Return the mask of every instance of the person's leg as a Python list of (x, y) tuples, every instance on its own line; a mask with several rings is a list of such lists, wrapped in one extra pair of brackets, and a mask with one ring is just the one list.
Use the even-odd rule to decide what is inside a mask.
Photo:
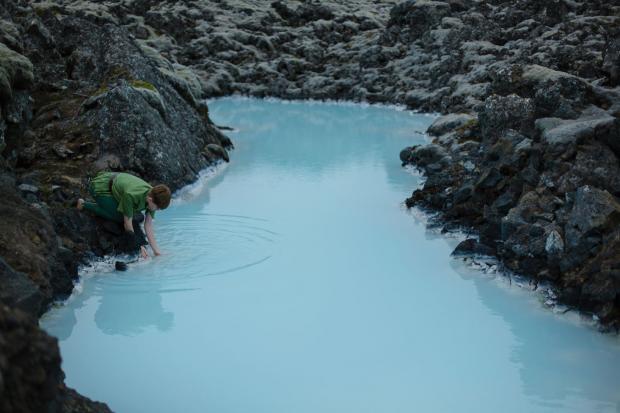
[(83, 202), (83, 208), (92, 212), (98, 216), (113, 221), (121, 223), (123, 222), (123, 215), (117, 211), (118, 206), (118, 202), (111, 196), (95, 196), (95, 202)]

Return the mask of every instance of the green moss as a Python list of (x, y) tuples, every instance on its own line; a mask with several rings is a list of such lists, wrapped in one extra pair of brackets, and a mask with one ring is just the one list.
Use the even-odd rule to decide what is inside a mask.
[(114, 66), (109, 69), (105, 75), (101, 85), (107, 85), (114, 82), (119, 79), (125, 79), (129, 81), (133, 80), (133, 77), (127, 68), (123, 66)]
[(141, 80), (132, 80), (129, 82), (132, 87), (137, 88), (147, 89), (152, 91), (157, 92), (157, 91), (156, 87), (152, 84), (148, 82)]
[(12, 86), (22, 87), (30, 85), (34, 81), (33, 67), (30, 61), (24, 56), (8, 48), (4, 44), (0, 43), (0, 98), (12, 98)]
[[(455, 130), (458, 135), (457, 142), (462, 143), (469, 141), (479, 141), (480, 139), (479, 134), (475, 130), (478, 126), (478, 120), (474, 118), (475, 119), (471, 119)], [(465, 133), (469, 131), (473, 131), (467, 134)]]
[(48, 1), (44, 1), (46, 2), (36, 3), (32, 4), (31, 6), (35, 14), (39, 17), (44, 17), (47, 12), (51, 12), (55, 15), (59, 15), (61, 10), (60, 6)]
[(466, 129), (470, 129), (476, 127), (478, 124), (478, 120), (474, 118), (475, 119), (471, 119), (464, 124), (463, 124), (461, 128)]
[(120, 66), (113, 66), (106, 74), (103, 81), (98, 89), (93, 92), (92, 96), (97, 96), (109, 91), (109, 85), (119, 79), (124, 79), (134, 88), (146, 89), (157, 93), (156, 87), (152, 84), (143, 80), (135, 79), (126, 67)]
[(475, 129), (478, 125), (478, 120), (474, 118), (469, 120), (462, 125), (456, 129), (456, 132), (461, 135), (467, 131), (470, 130)]
[(101, 85), (94, 93), (93, 92), (91, 96), (98, 96), (103, 94), (109, 91), (109, 87), (106, 85)]

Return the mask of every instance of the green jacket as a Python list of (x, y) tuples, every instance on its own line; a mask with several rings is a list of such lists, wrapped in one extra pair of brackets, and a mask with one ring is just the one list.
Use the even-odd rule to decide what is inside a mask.
[[(97, 196), (112, 196), (118, 203), (117, 211), (127, 217), (133, 217), (134, 213), (143, 211), (148, 212), (153, 218), (155, 213), (147, 209), (146, 197), (152, 188), (152, 186), (143, 180), (130, 174), (126, 173), (100, 172), (91, 182), (94, 191)], [(110, 194), (109, 181), (116, 174), (112, 187), (112, 191)]]

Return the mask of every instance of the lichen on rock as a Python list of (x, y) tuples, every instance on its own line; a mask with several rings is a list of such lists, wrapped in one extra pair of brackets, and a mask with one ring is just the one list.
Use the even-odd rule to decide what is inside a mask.
[(0, 100), (8, 100), (13, 98), (13, 88), (26, 88), (30, 86), (34, 80), (33, 69), (32, 63), (24, 56), (10, 49), (5, 45), (0, 42)]

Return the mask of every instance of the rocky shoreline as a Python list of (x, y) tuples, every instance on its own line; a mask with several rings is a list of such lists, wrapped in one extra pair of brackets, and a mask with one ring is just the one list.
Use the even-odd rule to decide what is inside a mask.
[(332, 99), (403, 104), (412, 109), (445, 113), (428, 131), (435, 138), (430, 146), (405, 149), (401, 154), (402, 164), (414, 164), (427, 175), (426, 185), (407, 200), (407, 204), (441, 212), (447, 229), (464, 226), (478, 230), (480, 238), (459, 248), (498, 257), (507, 269), (557, 286), (561, 302), (597, 316), (605, 330), (617, 331), (620, 326), (620, 250), (618, 229), (620, 185), (620, 1), (481, 1), (465, 0), (435, 1), (351, 1), (347, 5), (325, 2), (273, 2), (266, 8), (249, 1), (209, 2), (195, 0), (185, 5), (150, 2), (150, 8), (137, 9), (134, 3), (109, 2), (116, 6), (100, 7), (95, 13), (112, 15), (144, 45), (197, 72), (209, 97), (235, 93), (259, 97), (272, 96), (287, 99)]
[(507, 269), (556, 285), (562, 302), (596, 315), (607, 330), (618, 330), (620, 321), (620, 1), (494, 1), (453, 0), (314, 2), (205, 1), (165, 2), (160, 0), (56, 1), (0, 0), (0, 191), (0, 302), (0, 384), (0, 411), (109, 411), (105, 405), (90, 401), (64, 386), (57, 343), (38, 328), (35, 320), (53, 300), (70, 295), (80, 261), (123, 250), (115, 240), (120, 229), (76, 212), (71, 205), (82, 194), (88, 176), (101, 169), (128, 170), (176, 189), (194, 180), (200, 170), (225, 158), (231, 143), (211, 122), (203, 99), (231, 94), (290, 99), (328, 99), (403, 104), (412, 109), (445, 113), (430, 127), (431, 145), (403, 149), (401, 161), (419, 167), (428, 178), (406, 203), (440, 212), (446, 230), (459, 227), (475, 228), (480, 237), (461, 243), (457, 251), (497, 256)]
[(3, 304), (0, 310), (0, 411), (22, 412), (37, 411), (68, 412), (109, 411), (106, 405), (86, 399), (64, 385), (57, 342), (38, 328), (37, 319), (53, 301), (67, 297), (72, 291), (79, 264), (98, 256), (126, 251), (118, 241), (122, 232), (120, 225), (101, 221), (75, 209), (77, 197), (86, 197), (86, 180), (101, 169), (131, 171), (154, 183), (166, 183), (173, 191), (195, 180), (201, 170), (227, 157), (225, 148), (233, 145), (210, 121), (203, 95), (193, 87), (190, 72), (182, 73), (164, 59), (145, 52), (123, 27), (83, 16), (69, 7), (48, 3), (4, 1), (0, 3), (2, 22), (0, 29), (0, 151), (0, 189), (4, 197), (0, 207), (0, 299)]

